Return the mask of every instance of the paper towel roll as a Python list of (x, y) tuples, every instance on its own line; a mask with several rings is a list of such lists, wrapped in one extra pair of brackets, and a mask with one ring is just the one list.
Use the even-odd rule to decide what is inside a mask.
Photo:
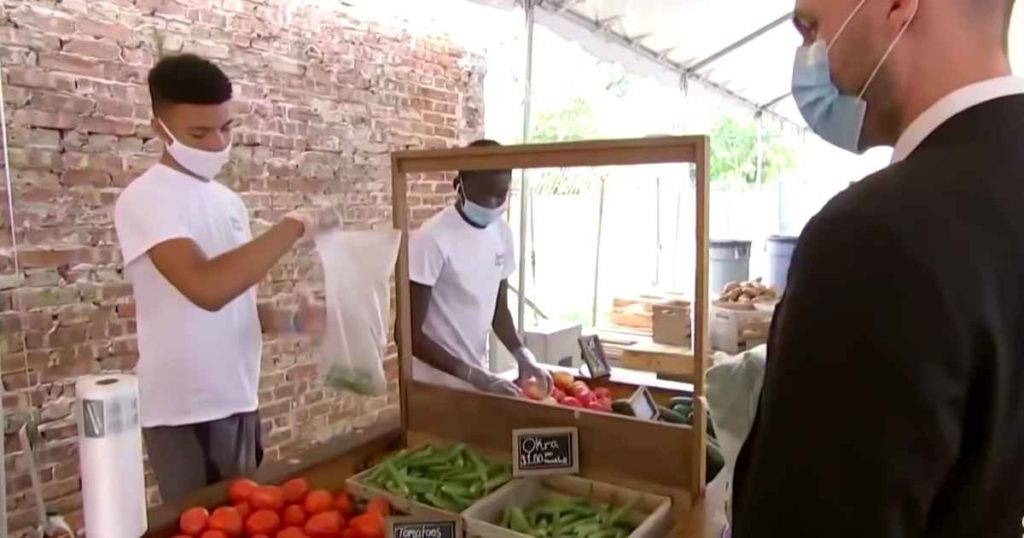
[(76, 412), (79, 428), (79, 455), (81, 471), (84, 519), (88, 536), (108, 538), (140, 538), (147, 529), (145, 485), (144, 481), (142, 440), (138, 408), (138, 381), (132, 375), (97, 375), (80, 378), (76, 384)]

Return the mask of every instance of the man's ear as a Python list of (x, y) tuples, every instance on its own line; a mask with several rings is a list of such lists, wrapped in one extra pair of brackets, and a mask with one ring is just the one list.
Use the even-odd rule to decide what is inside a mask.
[(920, 0), (888, 0), (889, 6), (889, 15), (888, 17), (890, 29), (890, 33), (894, 37), (900, 33), (906, 25), (910, 24), (917, 14), (920, 6)]

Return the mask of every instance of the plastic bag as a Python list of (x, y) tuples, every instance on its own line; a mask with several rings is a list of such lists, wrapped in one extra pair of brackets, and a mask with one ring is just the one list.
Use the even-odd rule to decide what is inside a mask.
[(723, 472), (727, 493), (726, 515), (731, 521), (731, 495), (733, 475), (739, 454), (752, 428), (758, 409), (764, 378), (767, 356), (767, 347), (762, 345), (735, 356), (717, 352), (714, 357), (714, 365), (707, 370), (705, 377), (708, 409), (725, 462)]
[(383, 364), (387, 344), (390, 297), (390, 281), (398, 254), (401, 232), (394, 230), (372, 231), (346, 231), (336, 230), (319, 235), (315, 240), (323, 266), (325, 282), (326, 322), (324, 336), (319, 348), (320, 373), (325, 386), (353, 391), (362, 394), (380, 394), (385, 392), (387, 384)]

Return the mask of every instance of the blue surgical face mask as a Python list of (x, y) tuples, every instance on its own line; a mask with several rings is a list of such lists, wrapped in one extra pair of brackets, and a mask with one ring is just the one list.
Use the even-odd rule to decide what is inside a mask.
[(488, 208), (475, 203), (468, 199), (460, 182), (459, 191), (462, 201), (462, 213), (468, 220), (479, 227), (486, 228), (494, 222), (502, 218), (504, 211), (504, 204), (496, 208)]
[(796, 53), (792, 85), (793, 96), (801, 113), (813, 131), (831, 144), (854, 153), (862, 153), (860, 142), (868, 103), (862, 98), (916, 14), (915, 12), (901, 30), (880, 60), (859, 93), (856, 97), (844, 95), (832, 80), (828, 53), (867, 0), (862, 0), (847, 18), (829, 45), (821, 38), (811, 45), (799, 47)]

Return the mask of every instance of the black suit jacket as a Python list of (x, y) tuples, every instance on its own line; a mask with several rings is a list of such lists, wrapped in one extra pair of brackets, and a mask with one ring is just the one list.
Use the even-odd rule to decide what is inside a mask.
[(758, 416), (737, 464), (734, 492), (734, 537), (1022, 538), (1024, 510), (1024, 96), (1012, 96), (977, 105), (941, 125), (907, 159), (861, 181), (831, 201), (806, 227), (792, 260), (787, 291), (772, 327), (766, 374)]

